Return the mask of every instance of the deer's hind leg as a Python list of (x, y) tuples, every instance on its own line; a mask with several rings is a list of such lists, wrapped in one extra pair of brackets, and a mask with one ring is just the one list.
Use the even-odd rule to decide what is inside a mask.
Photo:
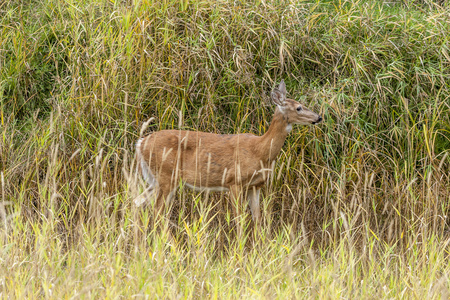
[(175, 196), (176, 192), (176, 187), (174, 187), (169, 183), (170, 184), (164, 183), (163, 182), (159, 184), (156, 200), (154, 206), (154, 208), (155, 216), (159, 218), (161, 215), (166, 213), (165, 210), (166, 204), (170, 204), (173, 200)]
[(252, 215), (253, 221), (257, 224), (261, 223), (260, 222), (261, 217), (260, 208), (260, 199), (259, 201), (260, 196), (260, 192), (261, 188), (253, 186), (254, 187), (249, 187), (248, 191), (247, 192), (247, 197)]
[(237, 229), (238, 236), (242, 236), (243, 230), (242, 209), (242, 200), (241, 200), (243, 195), (242, 192), (242, 187), (239, 185), (233, 185), (235, 186), (230, 186), (230, 199), (232, 207), (233, 213), (233, 219)]

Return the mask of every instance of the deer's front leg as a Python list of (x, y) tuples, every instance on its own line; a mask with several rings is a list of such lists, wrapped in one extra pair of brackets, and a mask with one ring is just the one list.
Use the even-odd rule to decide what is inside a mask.
[(262, 190), (258, 187), (252, 186), (254, 187), (249, 187), (247, 194), (247, 198), (249, 202), (250, 210), (251, 208), (252, 217), (253, 221), (257, 224), (261, 223), (260, 222), (261, 217), (260, 212), (260, 203), (259, 199), (260, 195), (260, 190)]

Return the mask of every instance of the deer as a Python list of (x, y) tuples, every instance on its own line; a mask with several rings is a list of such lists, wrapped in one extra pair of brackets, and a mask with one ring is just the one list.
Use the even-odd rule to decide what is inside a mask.
[[(272, 166), (294, 124), (305, 125), (316, 124), (322, 121), (322, 117), (298, 102), (286, 97), (286, 86), (283, 79), (271, 93), (271, 99), (276, 108), (268, 130), (261, 136), (246, 133), (238, 134), (218, 134), (198, 131), (178, 130), (165, 130), (157, 131), (139, 139), (136, 145), (136, 157), (138, 170), (148, 186), (147, 190), (155, 201), (153, 208), (157, 216), (163, 213), (166, 204), (171, 203), (179, 186), (190, 188), (197, 191), (229, 191), (234, 220), (241, 216), (242, 204), (240, 200), (245, 194), (249, 205), (253, 221), (257, 224), (261, 222), (260, 203), (260, 192), (263, 185), (267, 182), (268, 172), (272, 171)], [(135, 200), (136, 206), (142, 204)]]

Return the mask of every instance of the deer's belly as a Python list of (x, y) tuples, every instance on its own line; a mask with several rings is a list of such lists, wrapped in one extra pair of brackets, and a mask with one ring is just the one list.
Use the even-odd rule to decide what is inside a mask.
[(192, 185), (186, 182), (184, 182), (185, 186), (186, 186), (189, 188), (194, 190), (195, 191), (202, 191), (219, 192), (223, 192), (228, 191), (230, 190), (226, 187), (218, 186), (207, 186), (209, 187), (198, 186)]

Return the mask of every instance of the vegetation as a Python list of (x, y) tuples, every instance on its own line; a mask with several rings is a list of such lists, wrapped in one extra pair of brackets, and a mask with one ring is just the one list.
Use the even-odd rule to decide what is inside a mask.
[[(450, 128), (450, 10), (447, 1), (376, 1), (362, 0), (272, 1), (144, 0), (138, 1), (74, 0), (8, 0), (0, 2), (0, 170), (1, 174), (0, 227), (0, 294), (2, 298), (238, 298), (390, 298), (449, 298)], [(269, 91), (283, 78), (292, 97), (308, 104), (324, 116), (324, 123), (314, 127), (294, 127), (275, 166), (275, 174), (264, 189), (262, 202), (263, 222), (261, 231), (254, 230), (250, 220), (245, 239), (237, 239), (227, 206), (228, 195), (180, 192), (169, 216), (155, 229), (152, 210), (135, 207), (133, 201), (144, 189), (136, 183), (134, 168), (134, 146), (144, 121), (156, 117), (144, 133), (167, 128), (182, 128), (220, 133), (265, 133), (274, 111), (268, 97)]]

